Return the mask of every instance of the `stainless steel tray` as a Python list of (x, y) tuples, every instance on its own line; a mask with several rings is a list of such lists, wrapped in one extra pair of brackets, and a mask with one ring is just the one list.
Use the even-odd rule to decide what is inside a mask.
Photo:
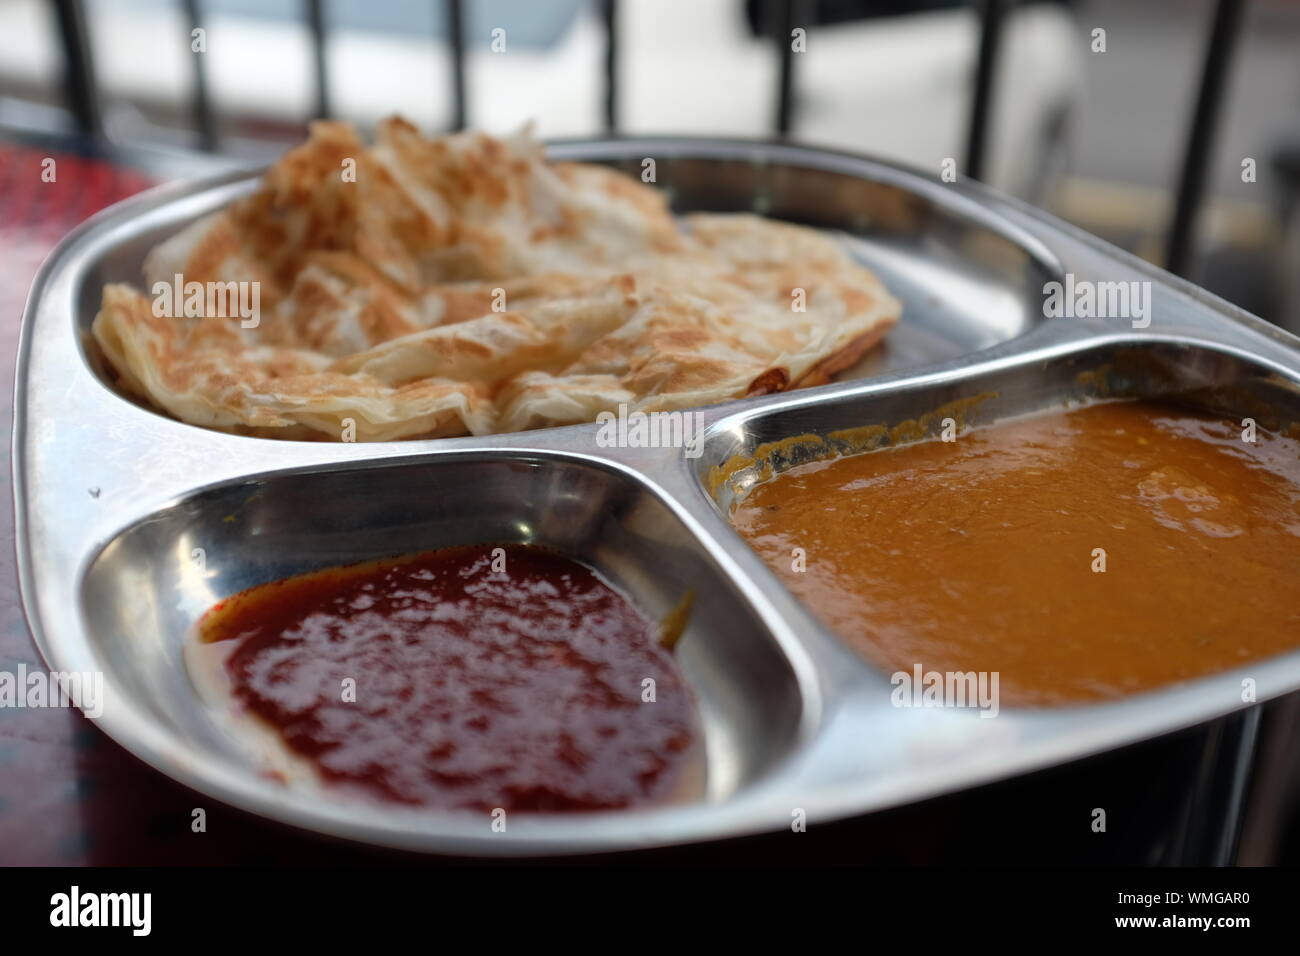
[[(483, 855), (586, 853), (681, 843), (789, 828), (798, 809), (812, 826), (1056, 764), (1217, 718), (1242, 707), (1241, 678), (1254, 677), (1260, 701), (1300, 689), (1300, 653), (1118, 702), (1054, 710), (1005, 709), (992, 721), (968, 711), (895, 709), (888, 681), (824, 630), (731, 530), (708, 481), (709, 468), (776, 437), (913, 418), (953, 399), (993, 391), (975, 415), (984, 422), (1082, 396), (1099, 384), (1135, 396), (1197, 389), (1221, 412), (1271, 416), (1270, 425), (1285, 428), (1300, 419), (1300, 340), (1037, 211), (974, 184), (947, 184), (881, 162), (796, 147), (715, 140), (649, 139), (559, 144), (551, 156), (617, 164), (639, 173), (642, 157), (656, 158), (659, 181), (680, 209), (752, 210), (840, 231), (905, 304), (904, 323), (851, 376), (828, 386), (708, 407), (704, 453), (696, 460), (670, 449), (599, 448), (594, 425), (486, 437), (382, 444), (291, 443), (218, 434), (174, 421), (125, 400), (105, 384), (85, 337), (104, 281), (139, 281), (143, 254), (162, 238), (256, 186), (248, 173), (156, 190), (107, 210), (69, 236), (40, 271), (25, 314), (18, 367), (14, 458), (20, 580), (32, 631), (51, 670), (105, 673), (104, 731), (156, 769), (214, 798), (287, 823), (345, 838), (420, 851)], [(678, 655), (700, 703), (707, 752), (708, 794), (697, 802), (622, 813), (513, 818), (500, 834), (484, 815), (408, 810), (332, 800), (266, 779), (222, 721), (199, 701), (181, 660), (182, 644), (198, 616), (220, 598), (256, 583), (327, 565), (475, 541), (529, 541), (556, 546), (603, 571), (652, 616), (665, 614), (691, 589), (696, 602)], [(1152, 323), (1139, 331), (1126, 321), (1042, 318), (1043, 283), (1068, 272), (1080, 280), (1152, 282)]]

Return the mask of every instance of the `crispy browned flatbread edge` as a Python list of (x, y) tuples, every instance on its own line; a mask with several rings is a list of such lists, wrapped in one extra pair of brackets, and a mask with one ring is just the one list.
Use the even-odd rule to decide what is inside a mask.
[(867, 332), (850, 341), (846, 346), (813, 366), (799, 379), (791, 382), (787, 371), (779, 366), (766, 370), (751, 383), (745, 397), (751, 397), (825, 384), (835, 375), (854, 365), (869, 350), (881, 341), (886, 334), (897, 324), (898, 319), (891, 317), (880, 321)]

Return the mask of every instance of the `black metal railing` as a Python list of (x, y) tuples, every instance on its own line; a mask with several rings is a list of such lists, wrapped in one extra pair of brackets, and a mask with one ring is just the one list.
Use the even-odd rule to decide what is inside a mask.
[(452, 129), (456, 130), (463, 129), (467, 123), (467, 84), (466, 79), (463, 10), (462, 0), (444, 0), (445, 14), (447, 22), (451, 55), (453, 102), (453, 114)]
[[(1166, 233), (1165, 266), (1172, 272), (1186, 275), (1192, 256), (1197, 216), (1203, 203), (1209, 161), (1213, 154), (1225, 90), (1243, 15), (1243, 0), (1217, 0), (1202, 61), (1197, 96), (1187, 132), (1173, 214)], [(984, 178), (994, 108), (1000, 40), (1010, 3), (1006, 0), (971, 0), (979, 11), (980, 31), (967, 128), (964, 175), (974, 179)], [(83, 0), (51, 0), (60, 34), (67, 105), (81, 131), (94, 138), (104, 134)], [(779, 66), (773, 129), (777, 137), (787, 138), (794, 126), (797, 103), (796, 60), (790, 39), (794, 29), (807, 26), (805, 0), (767, 0), (767, 27), (775, 43)], [(459, 130), (467, 124), (467, 96), (463, 0), (435, 0), (447, 25), (451, 67), (452, 127)], [(613, 136), (618, 131), (618, 0), (598, 0), (605, 31), (603, 118), (606, 131)], [(303, 16), (314, 47), (315, 117), (332, 116), (326, 48), (328, 27), (324, 0), (304, 0)], [(219, 125), (210, 99), (205, 56), (193, 56), (193, 89), (191, 111), (199, 148), (213, 152), (220, 147)], [(191, 31), (202, 29), (202, 0), (180, 0)]]
[[(216, 116), (212, 108), (206, 69), (207, 57), (202, 55), (191, 55), (190, 60), (193, 71), (193, 89), (192, 112), (198, 135), (198, 144), (204, 151), (215, 151), (219, 144)], [(204, 28), (199, 0), (182, 0), (186, 19), (190, 27), (190, 38), (192, 51), (196, 42), (206, 42), (199, 39)]]
[(326, 54), (326, 25), (324, 7), (324, 0), (306, 0), (306, 18), (311, 37), (312, 45), (315, 89), (315, 114), (318, 119), (329, 119), (332, 113), (328, 76), (328, 66)]
[(985, 158), (992, 107), (995, 75), (1003, 20), (1004, 0), (980, 0), (981, 25), (970, 114), (968, 124), (965, 175), (977, 180), (983, 179)]
[(81, 131), (94, 138), (103, 134), (102, 118), (95, 86), (93, 62), (87, 25), (81, 0), (51, 0), (58, 27), (64, 62), (64, 89), (67, 105)]
[(1202, 61), (1198, 93), (1187, 135), (1173, 217), (1166, 238), (1165, 267), (1176, 274), (1186, 275), (1190, 265), (1196, 221), (1204, 196), (1208, 166), (1216, 143), (1224, 92), (1243, 16), (1242, 0), (1218, 0), (1213, 17)]

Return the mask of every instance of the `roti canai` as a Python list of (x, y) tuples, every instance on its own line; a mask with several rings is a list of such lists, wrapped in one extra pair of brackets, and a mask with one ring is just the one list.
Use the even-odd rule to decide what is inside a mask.
[[(266, 437), (338, 440), (349, 427), (358, 441), (484, 434), (591, 421), (603, 410), (666, 411), (819, 383), (857, 361), (897, 321), (901, 307), (871, 271), (853, 261), (837, 241), (814, 230), (745, 214), (672, 216), (662, 193), (625, 174), (595, 165), (545, 162), (542, 147), (526, 133), (504, 140), (471, 131), (428, 140), (402, 119), (382, 122), (371, 147), (343, 122), (315, 123), (310, 138), (268, 171), (257, 191), (180, 232), (150, 252), (145, 264), (146, 293), (126, 284), (106, 285), (92, 334), (123, 390), (189, 424)], [(252, 285), (259, 313), (251, 321), (226, 309), (158, 307), (162, 292), (194, 286), (225, 291)]]

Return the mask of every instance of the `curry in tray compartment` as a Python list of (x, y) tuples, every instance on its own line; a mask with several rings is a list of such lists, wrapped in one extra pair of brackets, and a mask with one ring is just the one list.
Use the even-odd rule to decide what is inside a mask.
[[(1300, 440), (1244, 430), (1240, 423), (1146, 402), (1112, 402), (1021, 418), (970, 430), (949, 443), (937, 438), (795, 466), (753, 489), (733, 510), (733, 524), (796, 595), (834, 631), (881, 668), (894, 671), (997, 672), (1003, 705), (1060, 705), (1111, 698), (1214, 673), (1300, 647)], [(803, 548), (803, 571), (791, 556)]]

